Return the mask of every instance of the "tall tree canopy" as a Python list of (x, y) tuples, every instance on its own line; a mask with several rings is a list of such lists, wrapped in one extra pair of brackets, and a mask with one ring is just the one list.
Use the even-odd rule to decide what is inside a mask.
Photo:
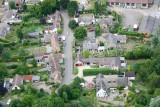
[(69, 5), (70, 0), (60, 0), (60, 5), (61, 5), (63, 9), (67, 9), (68, 3)]
[(74, 35), (76, 39), (80, 39), (80, 40), (84, 39), (87, 35), (87, 30), (83, 27), (79, 27), (75, 29)]
[(78, 7), (77, 1), (70, 1), (67, 8), (68, 15), (72, 17), (74, 16), (76, 11)]

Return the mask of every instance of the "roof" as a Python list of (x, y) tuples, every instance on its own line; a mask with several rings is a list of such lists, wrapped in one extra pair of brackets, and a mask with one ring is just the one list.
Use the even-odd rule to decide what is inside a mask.
[(62, 59), (62, 54), (58, 53), (60, 54), (53, 54), (48, 56), (49, 60), (49, 64), (52, 77), (55, 82), (59, 82), (59, 84), (62, 80), (61, 71), (60, 59)]
[(116, 2), (129, 3), (144, 3), (148, 4), (149, 2), (149, 0), (107, 0), (107, 2)]
[(44, 34), (44, 42), (48, 42), (46, 43), (51, 42), (51, 34)]
[(108, 89), (112, 87), (123, 86), (127, 86), (128, 85), (128, 81), (127, 78), (123, 77), (119, 77), (116, 75), (105, 75), (105, 76), (102, 74), (98, 74), (96, 77), (96, 90), (99, 91), (101, 89), (105, 90), (106, 92), (107, 90)]
[(83, 44), (83, 50), (95, 49), (93, 50), (98, 49), (98, 43), (94, 42), (95, 43), (91, 43), (90, 41), (84, 41)]
[(33, 76), (32, 79), (32, 81), (40, 81), (40, 76)]
[(23, 80), (27, 81), (27, 80), (31, 81), (33, 76), (31, 75), (25, 75), (21, 78), (23, 78)]
[(80, 60), (84, 63), (96, 63), (100, 65), (108, 65), (108, 68), (112, 69), (113, 65), (116, 66), (118, 66), (119, 69), (121, 66), (121, 62), (120, 57), (107, 57), (105, 58), (88, 58), (82, 59)]
[(60, 28), (60, 20), (61, 22), (60, 12), (56, 10), (56, 11), (53, 16), (54, 20), (53, 24), (54, 28)]
[(112, 45), (116, 46), (119, 40), (120, 41), (126, 41), (127, 39), (126, 35), (118, 35), (112, 34), (110, 33), (106, 39), (107, 46), (108, 45)]
[(31, 37), (37, 38), (40, 34), (40, 32), (39, 31), (35, 31), (35, 32), (28, 33), (28, 36)]
[(157, 30), (160, 25), (160, 18), (158, 18), (150, 16), (144, 16), (142, 19), (142, 20), (139, 27), (139, 32), (143, 33), (154, 34), (155, 34)]
[(7, 20), (15, 18), (12, 16), (16, 16), (17, 12), (19, 11), (17, 10), (7, 10), (6, 14), (5, 14), (1, 20), (3, 20), (1, 21)]
[(16, 86), (20, 87), (22, 85), (23, 81), (23, 78), (19, 75), (17, 73), (13, 80), (13, 84), (12, 85), (13, 87)]
[(112, 25), (113, 23), (113, 18), (101, 18), (103, 19), (99, 19), (98, 22), (100, 26), (105, 25), (103, 24), (108, 25)]
[(44, 53), (42, 52), (35, 52), (34, 54), (34, 58), (37, 60), (39, 60), (43, 59)]
[(31, 3), (35, 4), (40, 2), (40, 0), (25, 0), (26, 3)]
[(48, 26), (45, 26), (44, 29), (47, 30), (53, 30), (54, 28), (54, 26), (52, 25)]
[(60, 50), (59, 42), (58, 37), (57, 35), (52, 35), (51, 38), (51, 44), (53, 52), (59, 52)]
[(96, 32), (87, 32), (87, 41), (91, 41), (89, 42), (94, 43), (96, 42), (95, 33)]
[(88, 22), (92, 22), (93, 18), (94, 15), (92, 14), (88, 14), (86, 15), (80, 15), (79, 23), (80, 22), (84, 22), (84, 23)]
[(125, 72), (124, 75), (125, 73), (125, 77), (135, 77), (135, 72)]

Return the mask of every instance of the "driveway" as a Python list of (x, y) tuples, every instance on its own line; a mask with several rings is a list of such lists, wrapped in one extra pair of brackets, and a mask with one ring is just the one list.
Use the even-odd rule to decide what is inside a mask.
[[(65, 35), (66, 37), (65, 44), (66, 44), (64, 48), (64, 54), (65, 68), (65, 72), (64, 72), (65, 74), (63, 80), (62, 85), (65, 84), (70, 84), (74, 78), (75, 76), (73, 74), (73, 66), (72, 51), (72, 43), (74, 39), (73, 34), (73, 32), (69, 29), (68, 24), (70, 19), (67, 13), (63, 11), (61, 11), (61, 14), (64, 20), (64, 22), (63, 35)], [(67, 31), (69, 34), (67, 37)]]
[(122, 14), (123, 18), (122, 21), (125, 27), (133, 26), (135, 24), (139, 24), (141, 20), (142, 16), (150, 15), (152, 16), (156, 16), (156, 14), (158, 11), (158, 4), (160, 1), (160, 0), (155, 0), (155, 1), (152, 7), (151, 7), (147, 9), (131, 9), (116, 7), (109, 7), (110, 10), (113, 10), (121, 14)]
[(44, 83), (46, 82), (37, 82), (39, 83), (34, 83), (32, 84), (36, 87), (34, 88), (41, 89), (41, 87), (44, 91), (45, 92), (49, 93), (50, 94), (51, 94), (51, 90), (50, 87), (52, 86), (48, 86)]

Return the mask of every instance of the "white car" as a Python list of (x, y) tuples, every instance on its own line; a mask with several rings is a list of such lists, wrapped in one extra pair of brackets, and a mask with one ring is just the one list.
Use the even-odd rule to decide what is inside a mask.
[(67, 36), (69, 36), (69, 32), (67, 32)]

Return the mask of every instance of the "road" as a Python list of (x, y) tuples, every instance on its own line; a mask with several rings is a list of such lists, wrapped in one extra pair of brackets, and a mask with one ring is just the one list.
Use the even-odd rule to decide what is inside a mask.
[[(64, 22), (63, 35), (67, 36), (66, 37), (65, 43), (66, 45), (64, 49), (64, 53), (65, 69), (64, 76), (63, 80), (62, 85), (65, 84), (70, 84), (74, 78), (73, 71), (73, 66), (72, 51), (72, 44), (74, 39), (73, 34), (73, 32), (69, 29), (68, 25), (70, 18), (69, 18), (67, 13), (63, 11), (61, 11), (61, 14), (64, 20)], [(66, 35), (68, 31), (69, 35), (68, 36)]]
[(141, 9), (135, 8), (137, 9), (131, 9), (116, 7), (110, 7), (108, 8), (117, 12), (122, 13), (123, 17), (123, 18), (122, 20), (125, 27), (132, 26), (135, 24), (139, 24), (139, 23), (141, 20), (142, 16), (150, 15), (152, 16), (156, 16), (156, 14), (158, 11), (158, 5), (160, 2), (160, 0), (155, 0), (155, 1), (152, 7), (151, 7), (147, 9)]

